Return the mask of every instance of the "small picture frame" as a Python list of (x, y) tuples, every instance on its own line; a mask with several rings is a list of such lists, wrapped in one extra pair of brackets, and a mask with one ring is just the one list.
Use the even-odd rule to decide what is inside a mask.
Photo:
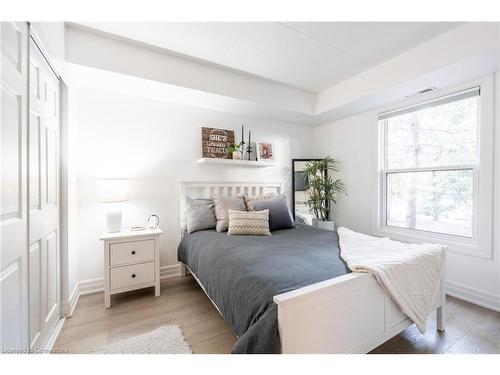
[(256, 147), (257, 160), (260, 161), (275, 161), (275, 159), (273, 143), (269, 142), (257, 142)]

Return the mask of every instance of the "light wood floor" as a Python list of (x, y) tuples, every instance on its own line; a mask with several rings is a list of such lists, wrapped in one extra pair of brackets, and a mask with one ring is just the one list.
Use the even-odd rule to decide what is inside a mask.
[[(56, 343), (55, 347), (71, 353), (86, 353), (107, 344), (154, 330), (163, 325), (179, 324), (194, 353), (229, 353), (236, 339), (231, 329), (225, 322), (192, 277), (173, 277), (162, 282), (161, 296), (155, 299), (152, 288), (112, 296), (112, 308), (105, 310), (103, 306), (103, 294), (99, 293), (81, 297), (72, 317), (67, 319)], [(373, 353), (500, 353), (500, 313), (489, 310), (448, 296), (447, 301), (446, 330), (443, 334), (435, 331), (435, 319), (429, 319), (426, 335), (421, 335), (414, 325), (374, 350)]]

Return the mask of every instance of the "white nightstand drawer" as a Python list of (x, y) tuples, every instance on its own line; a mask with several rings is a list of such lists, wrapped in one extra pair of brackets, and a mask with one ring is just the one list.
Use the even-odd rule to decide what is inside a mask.
[(138, 264), (119, 267), (111, 268), (110, 273), (110, 279), (111, 289), (118, 289), (146, 283), (155, 281), (155, 262), (150, 262), (148, 263)]
[(155, 259), (155, 247), (154, 240), (146, 240), (127, 242), (119, 243), (110, 245), (110, 265), (113, 266), (132, 263), (153, 260)]
[(160, 238), (162, 231), (158, 228), (153, 228), (140, 231), (128, 231), (126, 230), (115, 233), (103, 233), (100, 238), (104, 243), (104, 307), (108, 309), (111, 305), (111, 296), (115, 294), (151, 286), (155, 287), (155, 295), (157, 298), (160, 294), (159, 262), (160, 264), (159, 252)]

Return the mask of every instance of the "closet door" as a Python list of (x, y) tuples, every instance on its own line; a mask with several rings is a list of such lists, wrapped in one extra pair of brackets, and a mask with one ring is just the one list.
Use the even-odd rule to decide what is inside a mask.
[(22, 351), (29, 347), (28, 336), (28, 263), (27, 253), (28, 241), (27, 157), (28, 71), (28, 29), (26, 23), (17, 23), (1, 22), (1, 132), (1, 150), (0, 222), (1, 228), (0, 269), (0, 346), (3, 350)]
[(30, 72), (29, 79), (30, 83), (29, 140), (29, 206), (30, 210), (29, 231), (29, 273), (30, 307), (30, 341), (32, 349), (40, 348), (45, 342), (57, 323), (60, 315), (59, 278), (60, 274), (59, 265), (58, 184), (59, 102), (59, 80), (48, 65), (35, 43), (30, 40)]

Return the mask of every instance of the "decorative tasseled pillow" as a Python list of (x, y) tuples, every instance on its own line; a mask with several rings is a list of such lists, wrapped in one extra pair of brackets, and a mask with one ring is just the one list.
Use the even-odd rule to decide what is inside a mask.
[(243, 195), (243, 198), (246, 206), (246, 210), (249, 211), (255, 211), (254, 203), (257, 201), (264, 201), (273, 199), (279, 196), (275, 193), (268, 193), (258, 196), (253, 196)]
[(230, 209), (228, 210), (229, 218), (229, 222), (228, 235), (271, 235), (269, 227), (269, 210), (253, 211), (238, 211)]

